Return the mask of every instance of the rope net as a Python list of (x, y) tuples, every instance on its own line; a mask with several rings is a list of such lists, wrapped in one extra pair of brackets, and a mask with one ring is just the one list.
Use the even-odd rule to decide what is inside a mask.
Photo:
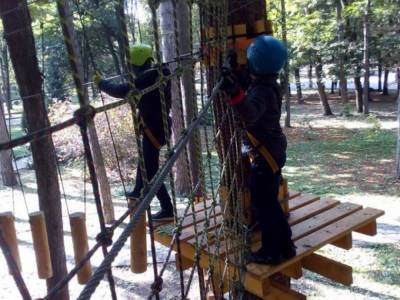
[[(159, 64), (158, 81), (148, 88), (139, 90), (135, 87), (133, 71), (128, 68), (127, 76), (131, 91), (125, 99), (107, 103), (100, 92), (101, 104), (94, 106), (89, 103), (87, 87), (78, 55), (80, 51), (72, 25), (72, 15), (65, 14), (70, 1), (58, 0), (57, 4), (67, 50), (72, 68), (75, 85), (80, 101), (80, 108), (68, 119), (0, 145), (0, 150), (8, 150), (63, 131), (73, 126), (79, 125), (85, 157), (85, 177), (87, 166), (101, 229), (87, 255), (42, 299), (53, 299), (95, 254), (101, 248), (104, 258), (77, 299), (90, 299), (100, 282), (107, 275), (112, 300), (117, 298), (112, 270), (112, 263), (125, 245), (142, 216), (147, 213), (148, 228), (154, 275), (154, 280), (149, 298), (159, 299), (162, 292), (163, 278), (173, 252), (177, 254), (177, 269), (180, 274), (180, 288), (177, 298), (187, 299), (194, 278), (199, 281), (199, 296), (203, 300), (210, 291), (218, 297), (240, 298), (244, 292), (245, 259), (249, 237), (249, 192), (246, 187), (246, 163), (241, 151), (241, 138), (242, 132), (240, 123), (223, 99), (224, 95), (219, 90), (221, 76), (220, 71), (226, 53), (228, 18), (228, 1), (210, 1), (171, 0), (173, 32), (166, 36), (160, 33), (159, 18), (160, 2), (153, 0), (148, 1), (157, 62), (168, 62), (172, 73), (166, 77)], [(123, 106), (127, 106), (131, 109), (136, 147), (140, 169), (144, 184), (140, 198), (136, 205), (129, 207), (108, 227), (104, 218), (104, 203), (99, 186), (98, 171), (93, 154), (93, 133), (96, 129), (96, 119), (103, 114), (106, 118), (118, 168), (119, 182), (125, 192), (128, 178), (124, 177), (108, 113)], [(138, 103), (143, 95), (158, 89), (160, 96), (166, 145), (162, 152), (165, 157), (155, 176), (150, 181), (146, 173), (139, 120), (136, 112)], [(159, 226), (152, 221), (150, 205), (163, 182), (168, 182), (174, 213), (174, 222)], [(169, 128), (167, 106), (164, 90), (169, 80), (175, 91), (174, 101), (181, 113), (175, 117), (184, 129), (172, 139)], [(177, 197), (174, 170), (179, 162), (184, 162), (190, 184), (187, 197)], [(128, 61), (130, 38), (127, 24), (135, 24), (135, 20), (127, 20), (124, 11), (124, 1), (118, 1), (119, 23), (123, 32), (125, 57)], [(187, 9), (189, 17), (189, 49), (183, 49), (180, 39), (180, 31), (177, 10)], [(166, 257), (162, 264), (158, 263), (155, 242), (157, 236), (168, 236), (170, 243)], [(189, 223), (194, 256), (188, 257), (181, 244), (188, 242), (181, 237), (187, 232)], [(174, 52), (172, 57), (163, 57), (161, 41), (166, 38), (174, 41)], [(85, 26), (82, 16), (86, 12), (81, 9), (79, 1), (73, 1), (85, 38)], [(85, 49), (95, 72), (97, 68), (89, 43)], [(119, 236), (113, 236), (114, 231), (122, 225), (125, 220), (127, 222)], [(184, 83), (192, 87), (192, 96), (183, 89)], [(191, 261), (188, 273), (184, 269), (184, 259)], [(194, 46), (194, 35), (200, 36), (200, 45)], [(4, 13), (9, 14), (24, 8), (19, 6)], [(201, 32), (194, 32), (193, 22), (197, 22)], [(188, 99), (192, 101), (192, 111), (187, 111)], [(193, 18), (194, 10), (201, 16), (197, 19)], [(65, 201), (68, 201), (63, 190)], [(15, 32), (5, 32), (9, 35)]]

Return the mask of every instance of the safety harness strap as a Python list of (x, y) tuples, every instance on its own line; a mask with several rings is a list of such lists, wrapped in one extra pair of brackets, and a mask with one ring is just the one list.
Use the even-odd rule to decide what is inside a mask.
[(279, 171), (279, 167), (276, 162), (275, 160), (268, 150), (263, 144), (259, 142), (257, 138), (256, 138), (248, 131), (246, 131), (247, 135), (248, 138), (253, 145), (261, 154), (265, 159), (271, 168), (274, 174), (278, 172)]
[(142, 116), (140, 116), (140, 124), (142, 127), (144, 131), (144, 132), (149, 139), (152, 144), (156, 149), (160, 150), (162, 146), (158, 140), (152, 132), (147, 126)]

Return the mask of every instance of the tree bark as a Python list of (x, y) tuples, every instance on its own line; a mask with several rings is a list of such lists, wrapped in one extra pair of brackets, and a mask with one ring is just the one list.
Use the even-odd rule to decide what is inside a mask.
[(381, 93), (382, 89), (382, 64), (380, 61), (378, 64), (378, 91), (380, 91)]
[[(290, 104), (289, 75), (289, 62), (287, 61), (284, 67), (284, 88), (286, 117), (285, 118), (285, 127), (291, 127), (291, 117)], [(282, 37), (283, 42), (287, 47), (287, 39), (286, 8), (286, 0), (281, 0), (281, 7)]]
[(322, 81), (322, 63), (318, 62), (316, 66), (315, 67), (315, 71), (317, 79), (317, 86), (320, 100), (323, 110), (323, 115), (326, 116), (333, 115), (330, 106), (328, 102), (327, 95), (326, 95), (324, 83)]
[[(84, 72), (82, 66), (82, 61), (78, 44), (75, 39), (75, 34), (71, 11), (70, 11), (68, 3), (66, 0), (58, 0), (57, 5), (61, 21), (62, 28), (65, 39), (66, 48), (69, 54), (69, 59), (75, 83), (77, 89), (78, 99), (81, 107), (89, 105), (89, 100), (87, 87), (84, 84)], [(96, 128), (93, 121), (88, 122), (88, 131), (95, 168), (97, 175), (103, 207), (105, 222), (109, 224), (113, 223), (115, 219), (110, 187), (98, 138)]]
[(387, 96), (388, 94), (389, 96), (388, 82), (389, 70), (386, 66), (385, 68), (384, 73), (384, 78), (382, 94)]
[(339, 59), (339, 81), (340, 95), (343, 103), (347, 103), (348, 101), (347, 90), (347, 81), (344, 64), (345, 59), (344, 58), (344, 47), (343, 43), (344, 39), (344, 29), (342, 13), (342, 2), (339, 0), (337, 0), (337, 10), (336, 8), (337, 17), (338, 37), (339, 49), (338, 53)]
[(355, 88), (356, 100), (356, 107), (358, 112), (361, 113), (363, 112), (363, 89), (360, 76), (355, 76), (357, 77), (354, 77)]
[[(11, 150), (0, 151), (0, 169), (2, 181), (5, 186), (13, 186), (17, 184), (16, 176), (14, 172), (12, 154)], [(0, 98), (0, 143), (7, 143), (10, 139), (7, 127), (6, 120), (4, 112), (2, 100)]]
[[(26, 112), (28, 131), (33, 132), (49, 126), (49, 122), (44, 102), (42, 87), (42, 78), (39, 69), (29, 11), (25, 0), (1, 0), (0, 5), (0, 13), (2, 17), (5, 34), (15, 75), (19, 88), (20, 95), (23, 100), (24, 111)], [(40, 208), (45, 214), (49, 245), (52, 260), (53, 276), (46, 281), (48, 290), (67, 275), (66, 259), (64, 248), (62, 214), (54, 145), (51, 135), (30, 143), (31, 147), (35, 170)], [(69, 299), (68, 288), (64, 287), (56, 296), (57, 299), (64, 300)]]
[[(172, 61), (175, 57), (176, 49), (174, 32), (173, 13), (173, 8), (172, 1), (164, 1), (160, 3), (160, 22), (162, 37), (162, 52), (164, 61)], [(172, 102), (172, 137), (174, 144), (178, 140), (185, 126), (185, 120), (181, 118), (184, 114), (183, 107), (183, 101), (179, 103), (179, 83), (178, 79), (174, 78), (171, 83), (171, 93), (172, 99), (177, 99)], [(178, 158), (177, 162), (175, 165), (175, 188), (178, 195), (189, 195), (191, 188), (191, 181), (187, 157), (188, 153), (186, 152)], [(176, 68), (176, 63), (171, 63), (170, 68)]]
[(400, 179), (400, 93), (397, 98), (398, 110), (398, 127), (397, 142), (396, 161), (396, 173), (397, 179)]
[[(179, 52), (179, 55), (190, 53), (191, 49), (190, 26), (189, 22), (190, 18), (190, 10), (186, 1), (182, 0), (178, 0), (176, 4), (178, 28), (178, 35), (179, 51), (177, 51), (174, 31), (173, 14), (173, 6), (171, 1), (162, 2), (160, 5), (161, 25), (163, 32), (163, 52), (165, 61), (174, 60)], [(173, 121), (172, 125), (174, 142), (178, 140), (184, 128), (187, 128), (197, 114), (197, 104), (194, 92), (195, 90), (193, 79), (193, 69), (188, 65), (183, 62), (182, 65), (185, 65), (180, 81), (175, 80), (172, 85), (172, 98), (175, 99), (182, 97), (182, 104), (175, 100), (172, 105), (172, 111)], [(176, 165), (175, 187), (178, 193), (184, 195), (190, 193), (192, 187), (196, 185), (200, 178), (200, 170), (201, 164), (200, 157), (201, 153), (199, 133), (197, 131), (188, 144), (187, 153), (189, 162), (189, 166), (187, 165), (186, 154), (181, 156)]]
[(298, 104), (303, 104), (304, 102), (302, 95), (302, 91), (300, 77), (300, 70), (299, 68), (295, 68), (294, 74), (295, 74), (296, 87), (297, 93), (297, 100)]
[(311, 89), (313, 88), (312, 73), (312, 69), (313, 67), (311, 62), (309, 65), (308, 71), (309, 87)]
[(396, 94), (398, 98), (400, 95), (400, 67), (397, 67), (396, 71), (397, 81), (397, 92)]
[(370, 69), (369, 46), (369, 17), (371, 4), (371, 0), (367, 0), (366, 8), (365, 10), (363, 23), (364, 43), (364, 72), (365, 70), (364, 79), (363, 102), (363, 111), (365, 115), (369, 115), (369, 85)]
[(1, 54), (0, 63), (2, 79), (2, 87), (3, 93), (5, 97), (5, 101), (9, 111), (11, 111), (13, 107), (12, 105), (11, 96), (10, 77), (9, 66), (9, 62), (7, 46), (6, 44), (2, 45), (1, 46), (1, 50), (0, 48)]

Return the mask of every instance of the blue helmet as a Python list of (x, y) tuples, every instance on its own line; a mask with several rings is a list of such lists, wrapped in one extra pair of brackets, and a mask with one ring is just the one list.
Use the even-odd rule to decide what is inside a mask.
[(288, 58), (288, 52), (286, 46), (279, 40), (271, 36), (262, 35), (257, 37), (253, 43), (248, 47), (247, 52), (247, 57), (250, 69), (251, 72), (257, 75), (262, 75), (275, 74), (279, 72), (285, 64)]

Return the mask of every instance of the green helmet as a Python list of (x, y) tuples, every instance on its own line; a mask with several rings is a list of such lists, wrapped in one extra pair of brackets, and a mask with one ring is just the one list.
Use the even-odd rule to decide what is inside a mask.
[(144, 65), (146, 61), (150, 58), (153, 58), (153, 51), (151, 47), (151, 46), (144, 44), (136, 44), (129, 48), (130, 55), (129, 59), (129, 63), (136, 66), (140, 66)]

